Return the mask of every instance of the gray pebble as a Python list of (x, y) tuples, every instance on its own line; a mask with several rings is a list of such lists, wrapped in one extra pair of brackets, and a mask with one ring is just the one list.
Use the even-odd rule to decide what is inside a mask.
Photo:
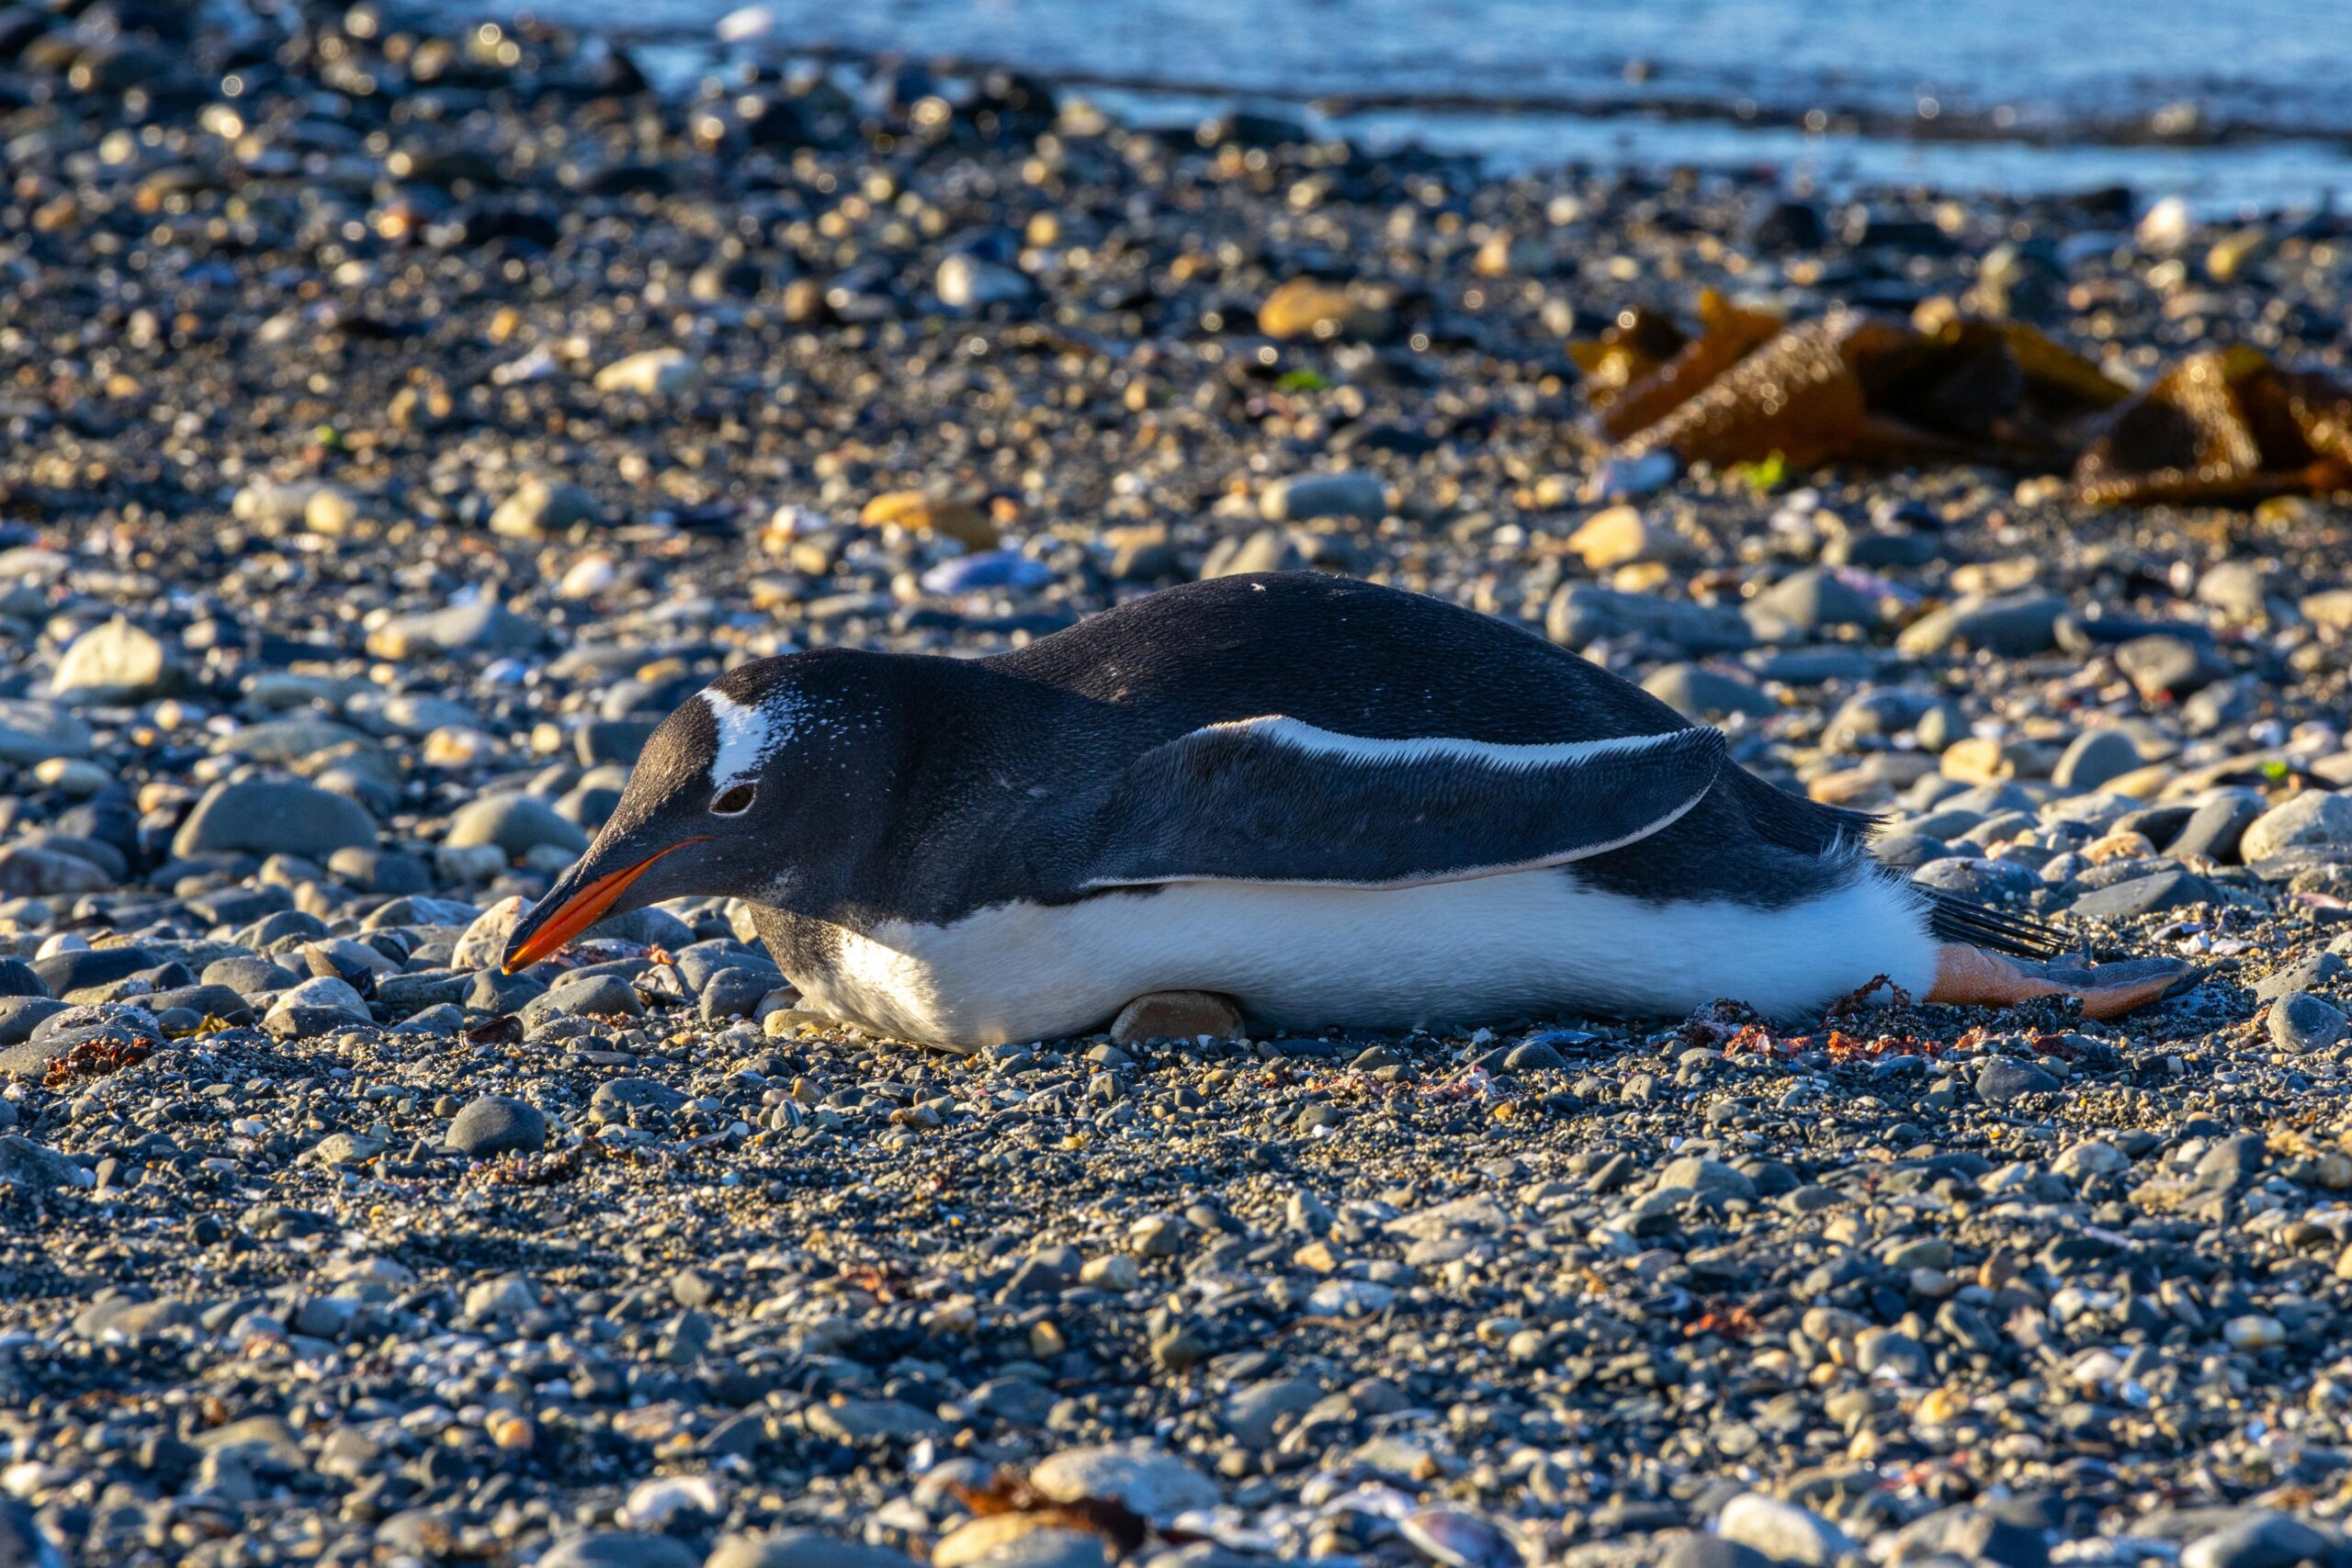
[(1686, 662), (1661, 667), (1643, 682), (1643, 688), (1690, 719), (1702, 721), (1734, 714), (1762, 717), (1779, 711), (1779, 705), (1759, 689), (1744, 681)]
[(589, 840), (579, 825), (560, 816), (549, 803), (527, 795), (505, 794), (484, 796), (469, 803), (455, 815), (443, 842), (454, 849), (492, 844), (511, 858), (519, 858), (533, 848), (547, 845), (575, 854), (585, 852)]
[(2138, 748), (2124, 732), (2112, 728), (2098, 728), (2085, 731), (2068, 744), (2052, 770), (2052, 782), (2062, 789), (2092, 791), (2142, 765)]
[(2058, 1079), (2032, 1065), (2007, 1056), (1994, 1056), (1978, 1070), (1975, 1086), (1979, 1097), (1989, 1104), (2002, 1105), (2026, 1095), (2053, 1092), (2062, 1087)]
[(173, 852), (181, 857), (224, 850), (242, 850), (258, 853), (288, 852), (324, 861), (341, 848), (375, 846), (378, 828), (368, 811), (356, 801), (307, 784), (285, 780), (254, 780), (216, 784), (198, 803), (174, 838)]
[(449, 1147), (476, 1159), (514, 1153), (537, 1153), (544, 1147), (548, 1134), (546, 1116), (526, 1102), (501, 1096), (484, 1096), (465, 1106), (451, 1122), (445, 1140)]
[(700, 1558), (682, 1542), (670, 1537), (626, 1531), (602, 1531), (561, 1540), (538, 1560), (538, 1568), (699, 1568)]
[(2305, 1054), (2328, 1049), (2342, 1041), (2347, 1030), (2347, 1018), (2343, 1010), (2305, 992), (2290, 992), (2270, 1005), (2267, 1025), (2269, 1037), (2280, 1050), (2294, 1054)]
[(2095, 890), (2076, 898), (2071, 908), (2077, 917), (2105, 919), (2127, 919), (2210, 901), (2213, 896), (2211, 886), (2193, 874), (2178, 868), (2171, 868)]

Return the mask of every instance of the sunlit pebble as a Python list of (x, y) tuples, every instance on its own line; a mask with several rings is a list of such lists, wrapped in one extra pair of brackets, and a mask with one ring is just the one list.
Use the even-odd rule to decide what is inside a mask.
[(1425, 1555), (1451, 1568), (1518, 1568), (1522, 1560), (1515, 1547), (1496, 1525), (1465, 1510), (1452, 1508), (1430, 1508), (1408, 1516), (1398, 1525), (1403, 1535)]
[(657, 1530), (680, 1513), (695, 1512), (716, 1518), (726, 1511), (717, 1487), (707, 1475), (659, 1477), (641, 1482), (633, 1491), (619, 1516), (621, 1522), (632, 1528)]
[(444, 726), (430, 732), (425, 739), (423, 753), (426, 765), (446, 768), (464, 768), (495, 752), (495, 742), (481, 731), (453, 726)]
[(770, 36), (775, 30), (776, 19), (773, 12), (763, 6), (753, 5), (741, 7), (722, 17), (715, 26), (716, 36), (721, 42), (741, 43), (755, 41)]
[(530, 1418), (516, 1412), (502, 1408), (491, 1412), (485, 1422), (485, 1430), (495, 1447), (510, 1451), (527, 1450), (537, 1442), (537, 1428)]
[(517, 360), (493, 367), (491, 378), (498, 385), (514, 385), (545, 379), (559, 373), (560, 365), (553, 352), (543, 344), (533, 349)]
[(616, 563), (610, 557), (599, 554), (582, 556), (567, 570), (558, 584), (558, 596), (568, 601), (591, 598), (608, 590), (617, 581), (619, 574)]
[(777, 508), (762, 527), (759, 540), (763, 548), (771, 552), (781, 551), (795, 543), (818, 537), (834, 531), (831, 518), (812, 509), (787, 503)]

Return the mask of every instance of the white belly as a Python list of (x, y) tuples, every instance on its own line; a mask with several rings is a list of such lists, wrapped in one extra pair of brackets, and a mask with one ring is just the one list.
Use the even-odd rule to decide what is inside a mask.
[(1148, 894), (1110, 893), (1067, 906), (1000, 905), (944, 926), (889, 921), (867, 935), (842, 931), (838, 968), (801, 981), (810, 998), (909, 1038), (968, 1049), (1005, 1042), (1062, 1037), (1101, 1028), (1131, 998), (1154, 990), (1208, 990), (1234, 997), (1258, 1029), (1294, 1030), (1335, 1025), (1393, 1028), (1588, 1012), (1677, 1018), (1719, 997), (1743, 1000), (1773, 1017), (1800, 1017), (1882, 974), (1918, 996), (1933, 983), (1936, 944), (1913, 900), (1881, 878), (1868, 877), (1814, 902), (1770, 911), (1728, 903), (1654, 905), (1582, 887), (1554, 869), (1384, 891), (1226, 883), (1175, 884)]

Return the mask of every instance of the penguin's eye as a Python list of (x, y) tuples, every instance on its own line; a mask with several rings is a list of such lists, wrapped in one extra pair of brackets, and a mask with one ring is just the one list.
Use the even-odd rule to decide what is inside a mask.
[(756, 796), (756, 785), (752, 784), (737, 784), (725, 790), (712, 801), (709, 809), (711, 813), (723, 816), (740, 816), (749, 809)]

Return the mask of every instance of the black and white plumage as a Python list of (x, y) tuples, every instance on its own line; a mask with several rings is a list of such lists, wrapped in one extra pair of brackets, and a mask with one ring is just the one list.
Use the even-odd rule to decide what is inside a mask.
[(1227, 994), (1261, 1027), (1402, 1026), (1591, 1011), (1679, 1015), (1720, 996), (1795, 1016), (1882, 976), (1924, 995), (1945, 939), (2017, 952), (2046, 952), (2047, 932), (1933, 896), (1873, 865), (1862, 847), (1867, 819), (1780, 791), (1729, 762), (1720, 732), (1692, 726), (1648, 694), (1518, 626), (1430, 598), (1320, 574), (1223, 578), (1148, 595), (1015, 652), (971, 661), (825, 649), (732, 670), (660, 726), (593, 849), (517, 930), (510, 959), (533, 960), (603, 914), (689, 893), (745, 897), (772, 955), (813, 1005), (901, 1035), (966, 1047), (1096, 1029), (1136, 995), (1178, 989)]

